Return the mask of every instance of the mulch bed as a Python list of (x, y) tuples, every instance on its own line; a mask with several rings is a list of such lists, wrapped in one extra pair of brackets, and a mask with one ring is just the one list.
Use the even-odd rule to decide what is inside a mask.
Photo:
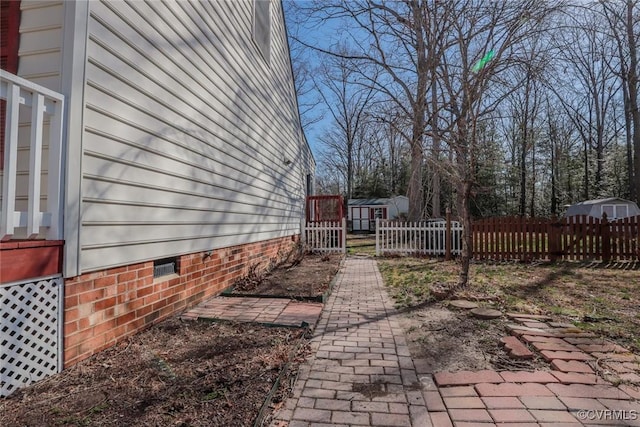
[[(56, 425), (81, 426), (252, 426), (258, 417), (262, 406), (284, 368), (291, 362), (287, 375), (292, 377), (306, 347), (305, 330), (285, 328), (272, 328), (251, 324), (217, 323), (198, 321), (181, 321), (176, 318), (171, 318), (54, 376), (15, 393), (8, 398), (0, 400), (0, 423), (3, 427)], [(272, 399), (275, 404), (285, 396), (290, 380), (285, 377)]]
[(265, 274), (254, 273), (245, 278), (238, 281), (223, 295), (284, 297), (307, 300), (317, 300), (322, 301), (322, 297), (330, 290), (330, 285), (338, 270), (343, 259), (342, 255), (332, 254), (328, 255), (308, 254), (301, 259), (283, 265)]
[[(0, 426), (168, 426), (251, 426), (282, 404), (292, 385), (299, 365), (309, 350), (306, 329), (279, 328), (246, 323), (192, 321), (182, 321), (175, 316), (55, 375), (0, 400)], [(340, 266), (342, 256), (305, 255), (278, 267), (266, 274), (252, 275), (246, 280), (236, 283), (235, 292), (287, 297), (317, 297), (325, 294)]]

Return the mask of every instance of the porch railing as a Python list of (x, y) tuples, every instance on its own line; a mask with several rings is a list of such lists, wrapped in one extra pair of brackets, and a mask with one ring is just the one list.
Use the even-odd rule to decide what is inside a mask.
[[(63, 129), (64, 96), (58, 93), (0, 69), (0, 98), (6, 101), (6, 119), (4, 124), (4, 155), (2, 173), (2, 193), (0, 223), (0, 239), (4, 241), (14, 238), (61, 240), (62, 236), (61, 171), (63, 147), (62, 141)], [(43, 173), (43, 153), (48, 150), (48, 163), (46, 168), (47, 182), (46, 193), (41, 188)], [(25, 174), (24, 165), (18, 159), (28, 155), (27, 169), (28, 183)], [(46, 148), (43, 143), (44, 130), (48, 126), (49, 135)], [(46, 197), (46, 211), (42, 211), (40, 203), (44, 193)], [(19, 135), (19, 125), (29, 130), (29, 135)], [(24, 179), (27, 191), (22, 181), (18, 192), (18, 182)]]

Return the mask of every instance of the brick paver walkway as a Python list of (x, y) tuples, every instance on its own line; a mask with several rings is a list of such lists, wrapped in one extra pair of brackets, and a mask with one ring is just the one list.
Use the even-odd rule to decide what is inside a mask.
[[(482, 371), (442, 372), (432, 375), (425, 364), (411, 358), (402, 331), (394, 318), (394, 312), (383, 286), (376, 262), (371, 259), (348, 258), (322, 314), (313, 342), (315, 353), (300, 369), (293, 395), (276, 414), (271, 426), (310, 427), (354, 425), (359, 426), (488, 427), (492, 426), (553, 427), (640, 426), (640, 387), (634, 384), (635, 373), (640, 371), (640, 358), (615, 345), (577, 330), (526, 316), (511, 316), (514, 323), (508, 327), (518, 340), (531, 346), (550, 362), (550, 371)], [(616, 385), (602, 378), (591, 367), (595, 361), (631, 384)], [(506, 340), (510, 348), (518, 346), (514, 340)]]
[(323, 307), (323, 303), (308, 303), (279, 298), (233, 297), (222, 297), (218, 296), (207, 300), (180, 316), (184, 319), (194, 320), (200, 318), (215, 319), (244, 322), (253, 322), (266, 324), (298, 327), (310, 325), (312, 328), (317, 322)]
[(273, 426), (305, 427), (326, 425), (339, 426), (347, 425), (362, 426), (417, 426), (426, 427), (432, 425), (425, 404), (423, 391), (435, 388), (431, 377), (418, 378), (401, 328), (393, 316), (393, 307), (384, 289), (381, 276), (374, 259), (347, 258), (343, 269), (337, 277), (335, 286), (322, 314), (312, 342), (316, 354), (301, 367), (293, 395), (276, 415)]

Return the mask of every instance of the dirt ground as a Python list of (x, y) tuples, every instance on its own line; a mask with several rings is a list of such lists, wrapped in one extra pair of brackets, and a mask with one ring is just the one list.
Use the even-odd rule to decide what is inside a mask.
[[(464, 298), (501, 311), (549, 315), (556, 322), (569, 323), (612, 340), (640, 355), (640, 271), (633, 269), (605, 268), (601, 266), (564, 263), (552, 265), (505, 263), (500, 264), (478, 263), (471, 267), (471, 282), (468, 288), (453, 298)], [(409, 258), (386, 258), (378, 261), (388, 290), (402, 314), (401, 319), (413, 358), (423, 359), (432, 372), (483, 369), (548, 369), (548, 364), (539, 358), (529, 361), (518, 361), (508, 358), (499, 340), (508, 334), (505, 327), (508, 322), (505, 316), (499, 319), (487, 321), (474, 318), (467, 311), (450, 307), (447, 301), (436, 301), (430, 293), (430, 287), (436, 284), (450, 285), (456, 283), (458, 266), (455, 262)]]
[(335, 254), (326, 255), (308, 254), (298, 263), (287, 263), (265, 274), (254, 273), (234, 284), (231, 290), (231, 294), (244, 295), (287, 296), (287, 297), (310, 298), (319, 297), (329, 290), (329, 287), (339, 268), (343, 256)]
[[(302, 329), (268, 327), (255, 324), (223, 322), (182, 321), (176, 315), (64, 371), (0, 400), (0, 426), (252, 426), (257, 420), (267, 416), (282, 403), (294, 382), (298, 367), (308, 353), (307, 331)], [(308, 255), (296, 266), (284, 265), (264, 277), (264, 283), (257, 283), (251, 293), (275, 293), (279, 295), (318, 295), (325, 291), (340, 265), (341, 256), (324, 257)]]
[(546, 365), (541, 359), (537, 358), (533, 360), (514, 360), (509, 358), (503, 348), (499, 344), (500, 338), (507, 335), (503, 320), (481, 320), (473, 317), (465, 310), (449, 308), (443, 304), (438, 303), (433, 305), (410, 312), (401, 317), (401, 325), (403, 326), (411, 354), (415, 359), (422, 359), (431, 372), (492, 369), (508, 370), (513, 369), (520, 369), (529, 370), (542, 368)]
[[(0, 425), (5, 426), (174, 426), (247, 426), (252, 425), (276, 380), (286, 364), (299, 359), (305, 349), (304, 330), (285, 328), (270, 328), (252, 324), (239, 324), (197, 321), (182, 321), (175, 317), (157, 325), (54, 376), (15, 393), (8, 398), (0, 401)], [(281, 399), (283, 391), (274, 400)]]

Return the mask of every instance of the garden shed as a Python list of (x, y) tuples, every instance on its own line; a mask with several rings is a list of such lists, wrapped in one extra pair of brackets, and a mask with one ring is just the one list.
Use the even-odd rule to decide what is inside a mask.
[(581, 202), (568, 206), (565, 217), (581, 215), (586, 215), (601, 219), (605, 212), (608, 219), (613, 220), (640, 215), (640, 209), (635, 202), (615, 197), (608, 198), (589, 200)]
[(366, 232), (375, 230), (375, 219), (396, 219), (404, 215), (408, 212), (408, 198), (405, 196), (394, 196), (396, 197), (384, 198), (362, 199), (349, 199), (348, 204), (348, 218), (350, 226), (350, 231), (359, 232)]

